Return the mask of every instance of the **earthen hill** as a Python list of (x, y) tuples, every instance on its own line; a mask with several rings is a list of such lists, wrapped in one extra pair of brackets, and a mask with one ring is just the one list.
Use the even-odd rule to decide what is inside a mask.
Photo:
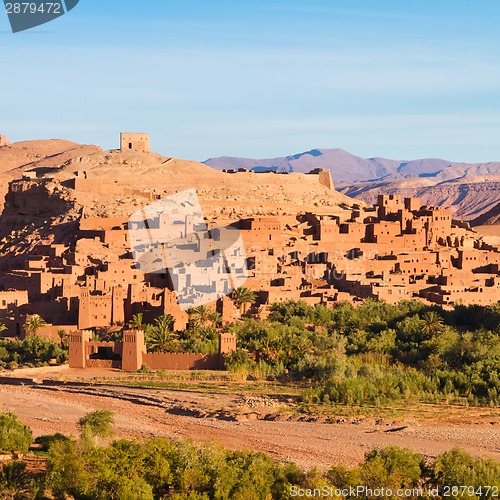
[[(369, 297), (395, 303), (403, 299), (417, 299), (448, 306), (457, 302), (491, 304), (500, 299), (500, 252), (462, 222), (454, 220), (446, 208), (423, 206), (418, 199), (380, 194), (374, 207), (337, 193), (329, 173), (321, 170), (297, 174), (256, 173), (247, 171), (219, 172), (197, 162), (164, 157), (149, 151), (149, 140), (122, 134), (121, 150), (103, 151), (95, 146), (65, 145), (57, 155), (44, 156), (31, 150), (25, 161), (15, 157), (20, 147), (2, 138), (0, 168), (10, 176), (1, 221), (0, 321), (7, 325), (9, 335), (23, 335), (22, 326), (30, 315), (38, 314), (49, 324), (38, 333), (56, 338), (58, 330), (72, 332), (127, 324), (135, 313), (143, 312), (146, 323), (163, 314), (171, 314), (177, 331), (186, 327), (187, 313), (180, 310), (167, 273), (148, 275), (137, 269), (131, 255), (127, 223), (131, 214), (149, 203), (185, 189), (196, 188), (209, 227), (228, 225), (239, 228), (246, 248), (250, 276), (246, 285), (257, 292), (257, 298), (246, 313), (265, 318), (271, 302), (292, 299), (333, 306), (340, 301), (358, 301)], [(240, 313), (228, 297), (211, 304), (227, 322), (235, 320)], [(38, 141), (31, 149), (55, 147), (50, 141)], [(192, 295), (204, 293), (193, 287)]]

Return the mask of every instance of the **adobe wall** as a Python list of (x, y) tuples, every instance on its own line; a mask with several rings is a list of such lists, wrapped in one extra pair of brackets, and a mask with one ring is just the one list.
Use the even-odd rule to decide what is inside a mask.
[(58, 326), (50, 325), (46, 325), (37, 329), (36, 335), (43, 338), (57, 342), (62, 341), (59, 335), (59, 331), (64, 331), (64, 333), (67, 337), (72, 331), (78, 330), (76, 325), (56, 325)]
[(295, 186), (301, 189), (305, 186), (316, 186), (320, 184), (333, 190), (333, 181), (331, 180), (330, 171), (328, 170), (328, 174), (320, 172), (307, 174), (305, 173), (290, 173), (286, 174), (274, 173), (259, 173), (251, 171), (237, 172), (227, 174), (234, 176), (243, 184), (260, 186), (263, 185), (275, 185), (279, 186), (285, 183), (289, 186)]
[(143, 355), (143, 364), (154, 370), (160, 369), (171, 370), (219, 370), (221, 367), (221, 359), (219, 355), (206, 355), (195, 353), (148, 353)]

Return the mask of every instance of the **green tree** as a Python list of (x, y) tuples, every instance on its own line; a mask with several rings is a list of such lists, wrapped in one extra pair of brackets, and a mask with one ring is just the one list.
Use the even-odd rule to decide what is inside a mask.
[(201, 305), (194, 308), (189, 309), (188, 312), (191, 322), (196, 326), (211, 326), (212, 323), (211, 319), (213, 311), (209, 307), (205, 305)]
[(422, 328), (422, 332), (428, 337), (432, 337), (436, 335), (442, 331), (444, 325), (444, 321), (438, 313), (434, 311), (428, 311), (423, 314), (422, 319), (423, 323)]
[(232, 299), (236, 306), (240, 309), (240, 313), (243, 314), (246, 312), (246, 307), (249, 303), (253, 303), (256, 298), (256, 294), (250, 288), (244, 287), (240, 287), (233, 290), (232, 295)]
[(57, 440), (50, 446), (47, 464), (47, 473), (44, 479), (44, 484), (46, 488), (51, 490), (54, 495), (58, 498), (63, 498), (66, 496), (72, 496), (76, 498), (92, 498), (92, 486), (93, 480), (87, 458), (88, 452), (87, 447), (76, 441), (67, 439), (69, 440)]
[(35, 314), (28, 317), (25, 324), (23, 325), (25, 330), (28, 335), (36, 335), (37, 331), (42, 327), (46, 326), (47, 324), (44, 319), (40, 316)]
[(500, 463), (490, 459), (480, 459), (474, 458), (463, 449), (456, 448), (448, 452), (438, 455), (431, 467), (431, 479), (434, 486), (459, 486), (464, 485), (477, 487), (486, 485), (491, 486), (500, 487)]
[(132, 320), (130, 322), (130, 326), (135, 330), (139, 330), (143, 329), (143, 324), (144, 326), (143, 319), (143, 314), (142, 312), (136, 314), (132, 316)]
[(179, 347), (178, 335), (172, 331), (171, 327), (173, 323), (173, 318), (169, 315), (164, 315), (156, 318), (154, 326), (146, 332), (146, 343), (149, 350), (155, 352), (173, 352), (177, 351)]
[(60, 340), (60, 345), (63, 347), (66, 336), (66, 331), (63, 329), (58, 329), (57, 332), (58, 335)]
[(371, 487), (378, 487), (382, 485), (391, 489), (416, 487), (419, 483), (424, 469), (424, 464), (423, 457), (419, 454), (411, 450), (402, 448), (395, 446), (390, 446), (381, 450), (377, 449), (372, 451), (367, 454), (365, 462), (361, 468), (361, 478), (363, 483)]
[(0, 451), (9, 452), (27, 452), (32, 442), (32, 431), (20, 421), (14, 413), (0, 413)]
[(107, 410), (97, 410), (90, 413), (81, 418), (78, 422), (79, 427), (83, 436), (90, 437), (98, 437), (105, 438), (109, 437), (113, 434), (112, 427), (114, 420), (113, 413)]

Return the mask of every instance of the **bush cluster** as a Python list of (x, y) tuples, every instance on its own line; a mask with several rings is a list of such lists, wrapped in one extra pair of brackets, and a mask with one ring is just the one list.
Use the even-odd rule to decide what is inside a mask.
[(458, 305), (453, 311), (445, 311), (438, 307), (429, 307), (417, 301), (404, 301), (396, 306), (370, 299), (358, 306), (343, 303), (334, 308), (291, 301), (272, 305), (270, 317), (265, 322), (248, 319), (232, 325), (231, 330), (237, 334), (239, 350), (226, 359), (229, 370), (261, 377), (308, 382), (312, 386), (305, 393), (305, 399), (314, 402), (353, 404), (372, 404), (402, 401), (442, 401), (497, 406), (500, 402), (500, 304), (487, 307)]

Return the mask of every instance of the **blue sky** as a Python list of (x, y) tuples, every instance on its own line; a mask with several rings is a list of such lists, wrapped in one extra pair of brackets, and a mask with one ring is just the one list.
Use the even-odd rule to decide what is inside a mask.
[(0, 92), (0, 132), (14, 141), (38, 138), (62, 138), (116, 148), (120, 130), (151, 132), (154, 150), (166, 155), (201, 160), (222, 155), (264, 158), (292, 154), (315, 148), (340, 147), (360, 156), (381, 156), (399, 159), (434, 157), (471, 162), (500, 160), (500, 3), (496, 0), (407, 0), (334, 0), (172, 1), (82, 0), (74, 10), (48, 25), (13, 35), (5, 14), (0, 13), (0, 46), (2, 57)]

